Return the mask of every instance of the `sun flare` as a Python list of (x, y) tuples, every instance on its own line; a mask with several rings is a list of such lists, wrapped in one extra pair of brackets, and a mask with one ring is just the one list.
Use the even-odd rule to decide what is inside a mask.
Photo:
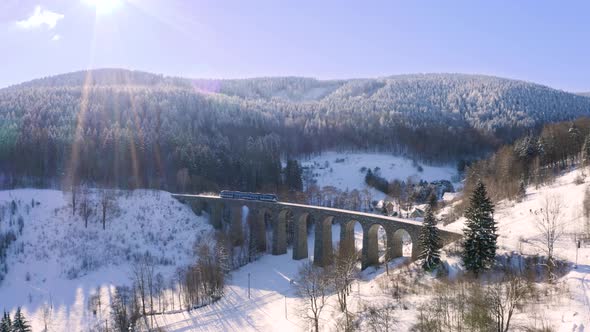
[(95, 8), (97, 14), (107, 14), (111, 13), (121, 6), (122, 2), (122, 0), (84, 0), (82, 1)]

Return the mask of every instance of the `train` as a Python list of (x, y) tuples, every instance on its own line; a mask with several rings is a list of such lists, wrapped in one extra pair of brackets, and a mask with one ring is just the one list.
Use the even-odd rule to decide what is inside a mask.
[(277, 202), (278, 198), (276, 195), (272, 194), (253, 193), (247, 192), (232, 191), (226, 190), (222, 190), (219, 195), (222, 198), (237, 199), (254, 200), (270, 202)]

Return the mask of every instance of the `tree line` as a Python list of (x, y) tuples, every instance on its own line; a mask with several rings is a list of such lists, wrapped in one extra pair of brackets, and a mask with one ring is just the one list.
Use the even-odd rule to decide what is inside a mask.
[(538, 134), (531, 133), (517, 140), (512, 144), (502, 146), (494, 153), (487, 158), (475, 162), (466, 168), (465, 175), (465, 192), (471, 192), (479, 181), (485, 182), (491, 197), (495, 202), (505, 198), (512, 199), (522, 198), (526, 193), (526, 186), (531, 185), (539, 186), (553, 181), (560, 172), (579, 164), (590, 164), (590, 118), (583, 117), (572, 121), (554, 123), (545, 125)]

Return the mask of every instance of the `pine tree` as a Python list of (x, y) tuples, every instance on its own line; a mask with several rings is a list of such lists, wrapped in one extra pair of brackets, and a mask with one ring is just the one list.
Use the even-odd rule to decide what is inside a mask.
[(296, 190), (300, 191), (303, 189), (302, 174), (302, 170), (297, 160), (288, 160), (284, 173), (285, 173), (285, 182), (287, 186), (290, 190)]
[(487, 194), (485, 185), (479, 180), (470, 199), (470, 205), (465, 213), (467, 219), (464, 231), (465, 238), (463, 246), (462, 258), (466, 269), (472, 272), (477, 276), (480, 271), (491, 267), (495, 258), (497, 237), (496, 231), (497, 229), (496, 224), (493, 218), (494, 206)]
[(538, 143), (533, 136), (529, 135), (516, 142), (514, 148), (519, 158), (524, 159), (522, 160), (528, 161), (534, 157), (537, 153)]
[(2, 319), (0, 322), (0, 332), (12, 332), (12, 324), (9, 313), (8, 313), (5, 311), (3, 315)]
[(440, 263), (440, 258), (441, 240), (438, 234), (438, 230), (436, 226), (436, 220), (434, 216), (433, 209), (431, 206), (427, 206), (419, 241), (423, 249), (419, 257), (419, 258), (423, 260), (422, 264), (422, 268), (427, 271), (431, 271), (437, 267)]
[(21, 312), (21, 308), (19, 306), (14, 317), (14, 321), (12, 325), (12, 331), (15, 332), (32, 332), (31, 328), (26, 320), (24, 316)]
[(545, 150), (546, 144), (544, 138), (541, 136), (538, 137), (536, 147), (538, 155), (542, 156), (543, 155), (545, 154)]

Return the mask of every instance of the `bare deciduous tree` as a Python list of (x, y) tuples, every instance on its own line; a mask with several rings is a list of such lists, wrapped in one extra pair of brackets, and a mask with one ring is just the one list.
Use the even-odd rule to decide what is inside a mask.
[(351, 285), (358, 273), (358, 254), (353, 244), (351, 247), (343, 247), (337, 246), (334, 253), (334, 264), (330, 271), (330, 280), (332, 288), (336, 291), (340, 309), (345, 315), (345, 322), (347, 330), (350, 326), (350, 316), (348, 313), (348, 305), (347, 300), (351, 290)]
[(395, 316), (395, 307), (392, 305), (384, 305), (379, 307), (375, 306), (370, 306), (366, 308), (366, 322), (371, 331), (378, 332), (385, 332), (396, 331), (395, 325), (398, 322)]
[[(155, 263), (153, 257), (147, 253), (141, 256), (132, 266), (132, 270), (134, 285), (136, 289), (136, 295), (140, 302), (141, 312), (147, 324), (147, 313), (148, 315), (147, 306), (149, 301), (151, 301), (151, 288), (154, 275)], [(151, 307), (153, 309), (153, 303)]]
[(88, 221), (92, 215), (93, 213), (92, 201), (91, 196), (90, 190), (85, 186), (84, 186), (80, 189), (79, 196), (80, 216), (82, 217), (85, 223), (85, 227), (87, 228), (88, 226)]
[(48, 329), (48, 325), (51, 325), (52, 321), (52, 308), (50, 304), (48, 303), (44, 303), (42, 307), (42, 317), (43, 319), (44, 327), (43, 331), (45, 332), (49, 331)]
[(306, 262), (299, 268), (299, 277), (297, 283), (297, 293), (302, 299), (304, 304), (301, 309), (301, 316), (313, 323), (315, 332), (319, 332), (319, 320), (321, 313), (325, 306), (329, 290), (329, 278), (326, 272), (323, 268), (314, 266), (312, 262)]
[(100, 203), (102, 215), (102, 222), (103, 230), (106, 229), (106, 223), (107, 213), (114, 207), (115, 201), (115, 196), (113, 190), (103, 189), (100, 193)]
[(555, 195), (548, 195), (543, 198), (540, 210), (535, 212), (536, 217), (536, 226), (541, 234), (541, 238), (538, 242), (540, 243), (539, 247), (544, 251), (547, 257), (547, 266), (549, 277), (551, 281), (555, 279), (554, 273), (555, 267), (554, 247), (556, 242), (564, 235), (564, 228), (562, 222), (563, 208), (563, 204), (560, 197)]
[(64, 192), (64, 196), (69, 196), (70, 204), (72, 208), (72, 215), (74, 215), (75, 217), (78, 201), (78, 196), (80, 191), (80, 187), (78, 183), (71, 181), (74, 183), (70, 184), (66, 185), (66, 186), (63, 191)]
[(509, 331), (511, 320), (516, 309), (522, 306), (524, 301), (531, 290), (531, 288), (523, 278), (516, 276), (508, 276), (504, 282), (491, 285), (488, 289), (488, 296), (491, 306), (491, 310), (496, 322), (498, 332), (505, 332)]

